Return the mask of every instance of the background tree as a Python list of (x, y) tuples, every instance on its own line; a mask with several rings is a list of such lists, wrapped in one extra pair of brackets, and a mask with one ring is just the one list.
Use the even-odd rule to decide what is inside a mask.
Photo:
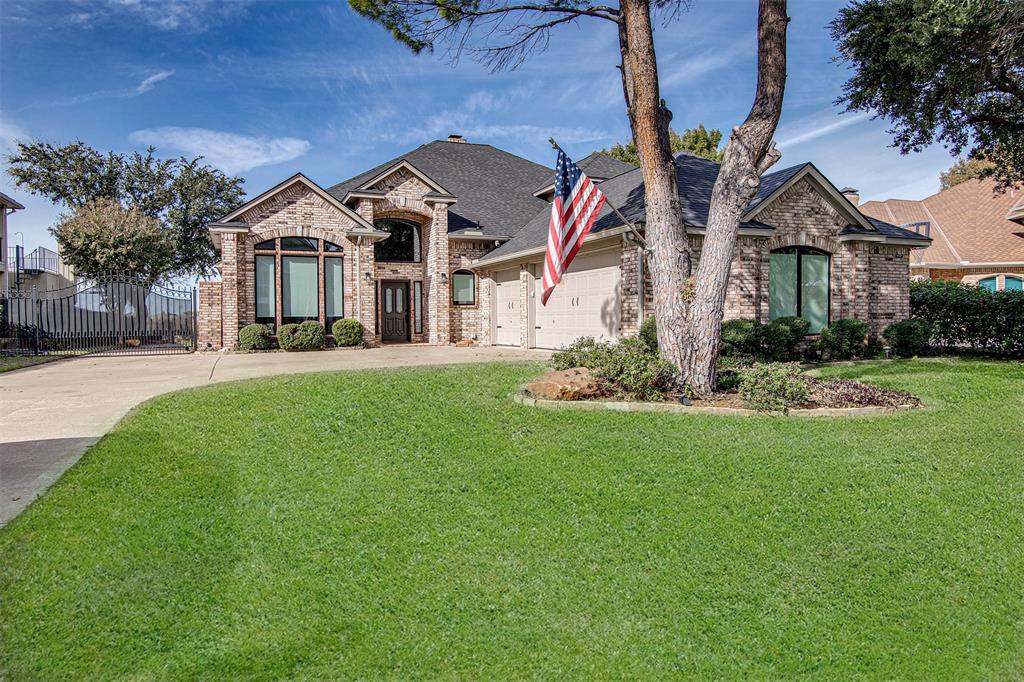
[(51, 231), (58, 243), (63, 258), (76, 274), (86, 277), (96, 277), (111, 273), (121, 273), (136, 276), (149, 283), (158, 281), (172, 271), (175, 265), (175, 245), (172, 235), (163, 227), (158, 219), (148, 215), (139, 207), (124, 208), (116, 199), (101, 197), (75, 208), (70, 214), (63, 216)]
[(944, 190), (966, 181), (980, 179), (988, 176), (994, 168), (994, 164), (984, 159), (967, 157), (959, 160), (946, 171), (940, 173), (940, 188)]
[[(707, 130), (701, 122), (696, 128), (688, 129), (681, 135), (669, 127), (669, 142), (671, 151), (673, 155), (684, 150), (713, 161), (721, 161), (724, 151), (719, 148), (722, 137), (722, 130), (715, 129)], [(619, 160), (639, 166), (639, 157), (635, 143), (631, 140), (624, 144), (618, 143), (609, 148), (600, 151)]]
[(880, 115), (893, 123), (894, 145), (904, 153), (917, 151), (938, 140), (956, 154), (987, 158), (993, 164), (982, 173), (998, 180), (1002, 188), (1024, 180), (1024, 0), (860, 0), (841, 10), (831, 24), (831, 33), (839, 48), (840, 59), (853, 66), (854, 75), (846, 82), (840, 102), (850, 111), (858, 110)]
[(201, 158), (156, 159), (153, 147), (144, 154), (123, 155), (113, 152), (102, 153), (78, 141), (61, 147), (38, 141), (18, 143), (16, 151), (7, 157), (9, 173), (17, 185), (72, 209), (83, 207), (98, 199), (110, 199), (126, 207), (132, 207), (157, 220), (174, 244), (174, 261), (168, 275), (209, 275), (216, 264), (216, 257), (206, 226), (239, 204), (244, 196), (244, 179), (226, 176), (223, 172), (201, 163)]
[[(713, 300), (724, 301), (731, 253), (715, 253), (706, 266), (704, 251), (700, 260), (703, 277), (691, 282), (691, 256), (676, 185), (676, 171), (669, 138), (669, 125), (672, 115), (661, 98), (652, 26), (652, 11), (678, 12), (688, 4), (683, 0), (622, 0), (615, 7), (586, 0), (550, 0), (546, 3), (503, 4), (500, 0), (348, 0), (354, 10), (384, 25), (396, 39), (418, 52), (443, 44), (454, 61), (466, 50), (494, 69), (514, 68), (536, 50), (546, 48), (552, 28), (590, 18), (611, 22), (617, 26), (621, 61), (619, 66), (627, 113), (645, 188), (645, 235), (660, 353), (679, 368), (683, 379), (701, 394), (713, 390), (717, 347), (711, 355), (690, 346), (694, 339), (716, 339), (720, 334), (721, 315), (714, 314)], [(785, 78), (785, 34), (787, 22), (785, 0), (759, 0), (759, 69), (755, 104), (745, 123), (734, 130), (723, 156), (723, 169), (715, 186), (705, 244), (734, 248), (739, 219), (759, 185), (760, 173), (778, 159), (777, 152), (769, 153), (770, 141), (780, 112)], [(699, 299), (712, 314), (689, 315), (690, 301)], [(712, 230), (725, 230), (724, 241), (714, 241)], [(738, 184), (729, 192), (723, 187), (730, 182)]]

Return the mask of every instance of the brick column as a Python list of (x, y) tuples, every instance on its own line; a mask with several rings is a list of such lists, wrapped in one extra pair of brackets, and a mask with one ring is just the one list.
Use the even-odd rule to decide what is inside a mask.
[[(375, 270), (374, 241), (367, 239), (363, 239), (360, 246), (356, 247), (359, 251), (358, 260), (359, 266), (355, 273), (361, 293), (361, 298), (357, 313), (357, 319), (364, 325), (364, 343), (368, 345), (377, 345), (379, 341), (379, 335), (376, 329), (376, 287), (377, 283)], [(369, 282), (365, 275), (369, 272)]]
[(477, 273), (479, 279), (478, 290), (478, 310), (479, 322), (478, 343), (485, 346), (492, 345), (491, 331), (492, 315), (492, 296), (494, 285), (489, 272), (478, 272)]
[(222, 342), (224, 348), (233, 349), (237, 343), (239, 327), (239, 287), (238, 248), (237, 234), (232, 233), (223, 233), (221, 241), (222, 314), (223, 335)]
[(432, 344), (450, 344), (450, 304), (448, 277), (449, 247), (448, 237), (447, 204), (438, 202), (434, 204), (429, 234), (427, 257), (427, 275), (426, 290), (428, 318), (427, 322), (428, 342)]
[(197, 350), (211, 349), (216, 350), (222, 348), (222, 298), (221, 293), (222, 283), (218, 281), (199, 281), (198, 286), (197, 331)]

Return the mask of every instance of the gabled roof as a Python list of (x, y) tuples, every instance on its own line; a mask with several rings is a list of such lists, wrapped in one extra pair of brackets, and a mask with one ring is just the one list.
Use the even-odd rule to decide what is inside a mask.
[(488, 145), (459, 142), (433, 141), (385, 162), (368, 171), (331, 187), (326, 190), (340, 201), (351, 191), (364, 186), (404, 160), (441, 186), (445, 192), (458, 200), (449, 207), (448, 223), (450, 232), (477, 231), (486, 236), (505, 236), (513, 234), (523, 224), (523, 217), (534, 214), (545, 206), (545, 202), (533, 196), (533, 189), (552, 176), (553, 170)]
[[(619, 160), (603, 152), (596, 151), (577, 162), (577, 166), (589, 177), (595, 181), (600, 181), (617, 176), (638, 168), (633, 164)], [(553, 178), (549, 178), (547, 182), (533, 192), (535, 196), (538, 196), (553, 192), (554, 187)]]
[(912, 255), (912, 265), (961, 266), (976, 263), (1024, 263), (1024, 227), (1013, 220), (1024, 204), (1024, 185), (1012, 188), (1003, 193), (997, 193), (995, 180), (968, 180), (919, 201), (896, 199), (865, 202), (860, 208), (863, 213), (899, 224), (927, 223), (933, 242), (929, 247)]
[[(916, 243), (927, 244), (927, 238), (880, 221), (872, 222), (858, 212), (812, 164), (805, 163), (763, 175), (758, 191), (740, 225), (742, 230), (763, 234), (773, 228), (756, 219), (756, 215), (800, 178), (808, 177), (825, 192), (830, 194), (834, 204), (849, 214), (853, 229), (846, 233), (852, 236), (878, 234), (885, 238), (912, 240)], [(677, 184), (685, 226), (698, 231), (706, 226), (712, 191), (721, 164), (687, 152), (681, 152), (675, 156), (677, 171)], [(635, 224), (645, 222), (644, 185), (641, 172), (638, 168), (600, 183), (600, 187), (611, 204), (616, 206), (626, 219)], [(482, 263), (499, 262), (505, 258), (543, 248), (546, 241), (548, 225), (548, 211), (546, 205), (510, 240), (481, 259)], [(606, 204), (592, 227), (592, 234), (621, 227), (622, 222)]]
[(406, 170), (426, 184), (434, 193), (447, 196), (452, 195), (444, 187), (428, 175), (417, 168), (406, 159), (402, 158), (390, 167), (386, 168), (376, 175), (371, 177), (354, 189), (354, 191), (359, 191), (374, 190), (373, 185), (390, 175), (400, 170)]
[(216, 221), (212, 227), (223, 227), (242, 226), (235, 220), (247, 211), (270, 198), (279, 192), (297, 183), (304, 185), (352, 220), (359, 226), (373, 231), (374, 227), (358, 214), (335, 197), (301, 173), (296, 174), (238, 207)]
[(0, 207), (15, 209), (17, 210), (21, 210), (25, 208), (24, 206), (12, 198), (6, 195), (7, 194), (0, 193)]

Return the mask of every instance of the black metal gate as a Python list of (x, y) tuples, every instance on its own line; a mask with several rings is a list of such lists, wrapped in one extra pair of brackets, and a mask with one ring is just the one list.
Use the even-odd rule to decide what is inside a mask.
[(150, 284), (131, 277), (110, 276), (77, 283), (56, 291), (13, 291), (0, 293), (0, 354), (159, 354), (192, 352), (196, 346), (196, 312), (195, 289), (176, 289)]

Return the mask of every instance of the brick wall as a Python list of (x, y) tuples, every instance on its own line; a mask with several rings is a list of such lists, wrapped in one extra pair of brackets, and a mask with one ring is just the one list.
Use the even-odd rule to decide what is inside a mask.
[[(469, 339), (483, 343), (484, 327), (484, 317), (489, 321), (489, 315), (485, 316), (481, 314), (483, 310), (488, 308), (490, 303), (489, 288), (484, 286), (480, 275), (476, 272), (476, 305), (451, 305), (449, 312), (449, 331), (451, 343)], [(451, 286), (451, 275), (457, 270), (472, 270), (472, 262), (493, 250), (493, 241), (457, 240), (449, 240), (448, 277)]]
[(222, 283), (218, 281), (200, 281), (198, 285), (197, 336), (197, 350), (218, 349), (222, 348)]
[(870, 327), (869, 336), (878, 337), (887, 325), (909, 318), (909, 248), (903, 247), (870, 245), (868, 257), (870, 264), (869, 310), (867, 317)]

